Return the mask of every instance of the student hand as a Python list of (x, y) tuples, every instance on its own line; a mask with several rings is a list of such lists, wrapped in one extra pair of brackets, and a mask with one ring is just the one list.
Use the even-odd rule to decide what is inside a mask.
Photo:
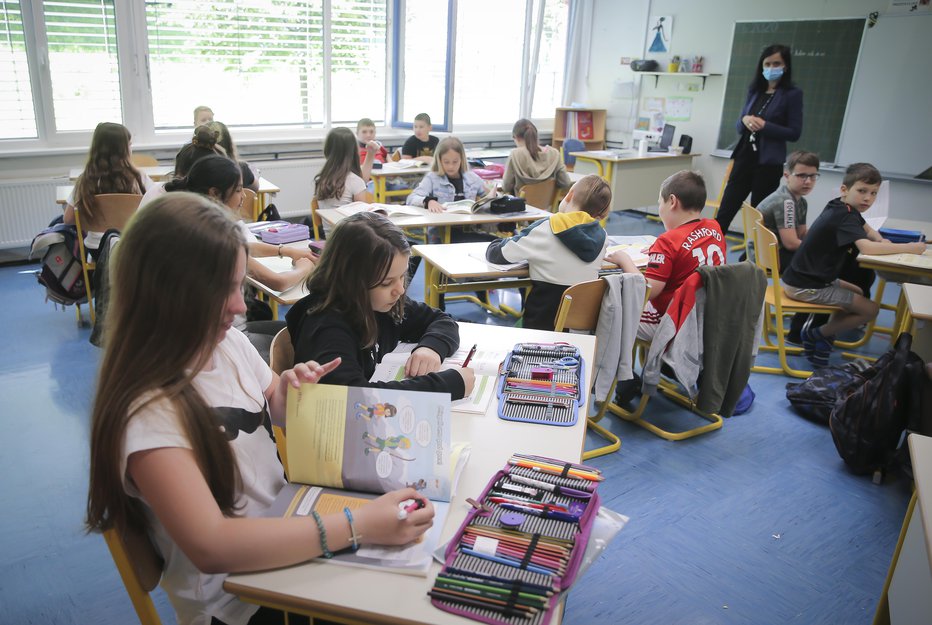
[[(433, 525), (434, 509), (429, 500), (412, 488), (407, 488), (387, 493), (353, 512), (356, 531), (364, 544), (389, 545), (403, 545), (412, 542), (429, 529)], [(409, 499), (419, 499), (425, 502), (425, 507), (408, 513), (406, 519), (398, 520), (399, 503)]]
[(283, 256), (291, 257), (294, 262), (300, 259), (307, 259), (313, 261), (317, 258), (309, 248), (283, 247), (282, 252)]
[(374, 155), (378, 150), (382, 146), (376, 141), (371, 139), (366, 145), (366, 150), (368, 154)]
[(411, 354), (405, 364), (405, 373), (406, 377), (413, 377), (439, 371), (442, 359), (436, 351), (427, 347), (417, 347)]
[(622, 250), (617, 250), (610, 253), (605, 256), (605, 260), (609, 262), (613, 263), (622, 268), (624, 268), (623, 264), (626, 259), (630, 263), (632, 263), (630, 256), (626, 252)]
[(316, 259), (303, 258), (299, 258), (293, 261), (293, 265), (294, 269), (303, 272), (309, 272), (315, 267), (316, 263)]
[(281, 391), (286, 392), (288, 385), (298, 388), (302, 382), (316, 383), (327, 374), (335, 369), (342, 362), (339, 357), (323, 365), (319, 364), (314, 361), (308, 361), (304, 363), (298, 363), (291, 369), (285, 371), (280, 375), (279, 382)]
[(917, 254), (919, 255), (924, 254), (927, 248), (927, 244), (923, 242), (914, 242), (906, 244), (906, 249), (907, 253)]
[(461, 375), (464, 381), (465, 389), (464, 397), (468, 397), (472, 393), (475, 383), (475, 373), (473, 369), (468, 367), (456, 369)]
[(442, 204), (435, 200), (431, 200), (428, 204), (427, 208), (429, 212), (434, 213), (443, 213), (444, 211)]

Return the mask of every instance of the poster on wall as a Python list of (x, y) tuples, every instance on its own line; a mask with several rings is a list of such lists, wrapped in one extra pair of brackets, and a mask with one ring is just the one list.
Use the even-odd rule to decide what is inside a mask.
[(647, 38), (649, 42), (648, 53), (664, 54), (669, 52), (671, 48), (672, 34), (672, 16), (655, 16), (650, 19), (648, 27)]
[(665, 117), (667, 121), (689, 121), (691, 118), (691, 114), (693, 102), (693, 98), (689, 97), (667, 97), (665, 107)]

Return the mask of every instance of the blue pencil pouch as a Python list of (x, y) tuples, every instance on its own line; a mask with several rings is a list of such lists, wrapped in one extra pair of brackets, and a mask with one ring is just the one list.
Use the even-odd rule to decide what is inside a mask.
[(880, 228), (879, 233), (882, 237), (894, 243), (925, 242), (926, 238), (924, 234), (920, 231), (896, 229), (892, 228)]
[(565, 343), (519, 343), (514, 346), (502, 365), (498, 390), (498, 414), (500, 419), (531, 423), (560, 426), (572, 426), (577, 422), (579, 406), (584, 402), (581, 386), (584, 375), (584, 363), (579, 351), (575, 346)]

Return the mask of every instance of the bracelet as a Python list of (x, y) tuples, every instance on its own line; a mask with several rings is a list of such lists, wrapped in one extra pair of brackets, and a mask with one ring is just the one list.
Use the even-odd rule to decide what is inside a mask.
[(283, 244), (279, 243), (281, 244), (278, 244), (278, 257), (281, 258), (283, 257), (282, 252), (283, 248)]
[(352, 544), (352, 550), (354, 551), (358, 550), (360, 541), (362, 536), (357, 534), (355, 529), (353, 516), (349, 507), (344, 507), (343, 511), (349, 523), (350, 529), (350, 540)]
[(312, 511), (312, 515), (318, 527), (320, 543), (323, 557), (327, 559), (332, 558), (334, 554), (328, 548), (326, 537), (326, 530), (322, 520), (317, 511)]

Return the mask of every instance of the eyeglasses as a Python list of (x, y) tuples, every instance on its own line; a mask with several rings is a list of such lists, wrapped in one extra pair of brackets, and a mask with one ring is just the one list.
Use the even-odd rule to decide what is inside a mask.
[(820, 173), (807, 174), (803, 173), (793, 173), (792, 175), (803, 181), (807, 180), (811, 180), (815, 181), (820, 177)]

